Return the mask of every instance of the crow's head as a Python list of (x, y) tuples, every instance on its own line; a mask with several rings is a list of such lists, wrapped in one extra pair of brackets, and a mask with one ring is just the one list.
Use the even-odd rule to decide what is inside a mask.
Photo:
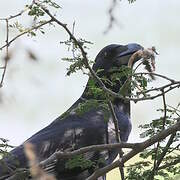
[[(93, 66), (93, 70), (98, 73), (99, 78), (111, 80), (110, 81), (104, 81), (104, 84), (109, 88), (115, 92), (118, 92), (121, 86), (123, 85), (127, 78), (125, 70), (129, 71), (126, 68), (127, 66), (130, 58), (134, 53), (140, 50), (143, 50), (144, 48), (138, 44), (134, 43), (130, 43), (132, 44), (125, 45), (121, 45), (115, 44), (109, 45), (105, 47), (100, 51), (96, 57), (95, 62), (95, 63)], [(108, 83), (111, 81), (112, 82), (112, 79), (114, 79), (114, 75), (120, 70), (118, 78), (115, 78), (115, 80), (113, 83)], [(139, 59), (139, 57), (136, 58), (138, 59), (134, 59), (133, 62), (134, 63), (138, 61)]]
[[(97, 71), (100, 69), (102, 69), (106, 72), (108, 72), (111, 68), (115, 67), (117, 68), (122, 66), (123, 64), (124, 66), (128, 65), (129, 59), (133, 53), (138, 52), (136, 51), (141, 50), (144, 48), (138, 44), (134, 43), (130, 43), (132, 44), (124, 45), (112, 44), (105, 47), (100, 51), (96, 57), (94, 66), (93, 67), (94, 70)], [(135, 62), (140, 59), (137, 59), (133, 61)]]

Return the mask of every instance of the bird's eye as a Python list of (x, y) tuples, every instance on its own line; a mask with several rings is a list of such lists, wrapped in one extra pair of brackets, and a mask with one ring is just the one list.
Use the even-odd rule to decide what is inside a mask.
[(104, 55), (105, 58), (107, 56), (107, 52), (105, 52)]

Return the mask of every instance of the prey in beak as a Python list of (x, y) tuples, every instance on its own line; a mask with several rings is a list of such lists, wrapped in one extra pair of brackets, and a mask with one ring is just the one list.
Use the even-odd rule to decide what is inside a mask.
[[(155, 70), (155, 59), (156, 55), (160, 55), (157, 52), (155, 47), (153, 46), (150, 48), (144, 49), (136, 51), (130, 58), (128, 63), (128, 67), (132, 68), (133, 64), (138, 61), (137, 60), (138, 58), (138, 60), (142, 59), (142, 64), (145, 65), (145, 69), (150, 73), (154, 72)], [(152, 79), (154, 80), (156, 78), (151, 74), (149, 74)]]

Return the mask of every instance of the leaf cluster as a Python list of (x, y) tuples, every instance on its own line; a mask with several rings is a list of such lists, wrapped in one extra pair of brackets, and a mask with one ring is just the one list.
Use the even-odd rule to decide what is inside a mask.
[[(81, 52), (76, 42), (74, 42), (74, 40), (70, 38), (71, 39), (69, 39), (65, 41), (61, 41), (60, 44), (63, 44), (67, 46), (68, 47), (68, 51), (71, 51), (72, 53), (72, 57), (66, 57), (61, 59), (64, 61), (69, 62), (71, 63), (69, 67), (67, 69), (67, 76), (69, 76), (73, 73), (77, 72), (78, 70), (82, 70), (85, 74), (86, 64), (85, 65), (84, 60)], [(88, 44), (92, 44), (91, 42), (81, 38), (79, 38), (78, 43), (82, 45), (81, 46), (85, 49), (88, 49)], [(90, 61), (89, 63), (91, 63)]]
[(99, 99), (104, 100), (106, 99), (106, 95), (103, 90), (99, 87), (94, 79), (90, 78), (87, 85), (88, 91), (86, 92), (86, 96), (91, 97), (93, 99)]
[(151, 171), (149, 170), (144, 170), (148, 168), (151, 163), (152, 162), (146, 161), (139, 161), (141, 162), (137, 162), (127, 167), (126, 170), (128, 175), (125, 179), (129, 180), (133, 180), (138, 179), (147, 180), (149, 175), (150, 175)]
[(65, 168), (70, 169), (78, 168), (85, 169), (89, 168), (95, 165), (95, 162), (91, 161), (92, 160), (87, 160), (87, 159), (82, 156), (84, 155), (77, 155), (73, 157), (66, 162), (65, 167)]
[[(177, 164), (173, 165), (173, 162), (174, 162), (180, 159), (180, 153), (179, 146), (180, 144), (178, 144), (180, 137), (178, 132), (177, 132), (172, 140), (172, 143), (170, 140), (166, 140), (162, 142), (159, 142), (158, 148), (155, 146), (150, 147), (150, 148), (145, 150), (138, 155), (142, 159), (138, 162), (133, 164), (126, 168), (127, 172), (127, 179), (138, 179), (138, 178), (147, 180), (153, 178), (158, 180), (161, 179), (168, 179), (168, 180), (175, 176), (175, 175), (180, 174), (180, 164)], [(144, 124), (145, 125), (140, 125), (140, 127), (143, 131), (140, 135), (141, 138), (148, 138), (152, 137), (157, 134), (165, 128), (167, 128), (175, 123), (176, 123), (177, 116), (176, 112), (179, 111), (176, 106), (176, 108), (172, 107), (166, 109), (166, 117), (165, 124), (164, 126), (163, 120), (164, 117), (158, 119), (152, 120), (152, 122)], [(158, 160), (160, 162), (160, 166), (156, 169), (156, 165), (154, 168), (154, 160), (157, 164)], [(157, 110), (160, 111), (164, 114), (165, 109), (161, 109)], [(158, 168), (160, 167), (167, 164), (172, 164), (168, 166), (164, 166), (164, 168)], [(154, 171), (155, 172), (154, 177), (152, 175), (152, 171)], [(164, 154), (162, 161), (159, 160), (162, 158), (162, 154)]]
[(15, 147), (9, 144), (9, 140), (2, 138), (0, 138), (0, 158), (2, 155), (2, 157), (6, 155), (8, 155), (8, 150), (9, 148), (13, 148)]
[[(26, 5), (26, 8), (30, 8), (29, 9), (28, 15), (33, 17), (35, 19), (33, 20), (37, 20), (40, 16), (41, 17), (45, 15), (45, 13), (41, 8), (41, 7), (33, 3), (34, 4), (28, 5)], [(56, 9), (61, 8), (57, 3), (51, 0), (46, 0), (40, 1), (41, 0), (37, 1), (43, 6), (47, 6), (52, 7)]]
[(39, 6), (35, 5), (33, 5), (29, 11), (28, 14), (29, 16), (33, 16), (34, 18), (35, 19), (36, 19), (41, 16), (44, 16), (45, 14), (46, 13), (42, 10), (41, 9)]

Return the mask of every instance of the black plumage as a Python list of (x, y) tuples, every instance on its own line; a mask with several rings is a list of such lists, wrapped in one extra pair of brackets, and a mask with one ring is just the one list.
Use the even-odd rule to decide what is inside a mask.
[[(105, 120), (104, 111), (101, 106), (92, 107), (87, 111), (80, 115), (75, 112), (76, 108), (81, 104), (89, 100), (92, 100), (94, 97), (88, 93), (89, 84), (90, 80), (89, 80), (85, 89), (82, 95), (70, 108), (67, 112), (59, 117), (46, 127), (35, 134), (26, 141), (32, 143), (35, 147), (37, 156), (40, 162), (41, 161), (47, 158), (55, 152), (55, 151), (60, 150), (64, 151), (77, 149), (83, 147), (91, 145), (100, 144), (112, 143), (116, 142), (115, 134), (113, 128), (113, 124), (110, 116), (109, 121)], [(135, 52), (143, 48), (137, 44), (129, 44), (124, 46), (115, 44), (104, 47), (98, 54), (92, 69), (96, 72), (101, 69), (104, 70), (97, 73), (101, 77), (106, 76), (108, 79), (110, 70), (114, 67), (118, 68), (123, 65), (127, 66), (130, 56)], [(92, 174), (94, 170), (94, 166), (85, 168), (77, 167), (69, 170), (66, 166), (67, 160), (63, 160), (59, 159), (53, 166), (53, 171), (58, 179), (65, 180), (85, 180), (88, 176)], [(124, 101), (116, 98), (113, 103), (119, 126), (121, 140), (125, 142), (127, 141), (131, 130), (130, 113), (130, 102)], [(12, 156), (1, 160), (7, 163), (11, 170), (22, 167), (27, 167), (27, 160), (25, 156), (22, 144), (14, 149), (10, 152)], [(104, 158), (104, 162), (99, 164), (99, 166), (103, 166), (112, 162), (118, 154), (117, 150), (106, 152), (87, 152), (83, 157), (97, 163), (99, 158)], [(105, 85), (113, 91), (118, 92), (122, 84), (123, 83), (118, 81), (111, 86), (105, 83)], [(0, 176), (10, 173), (1, 163), (0, 165)], [(96, 97), (97, 100), (102, 97)], [(125, 79), (119, 80), (124, 81)]]

